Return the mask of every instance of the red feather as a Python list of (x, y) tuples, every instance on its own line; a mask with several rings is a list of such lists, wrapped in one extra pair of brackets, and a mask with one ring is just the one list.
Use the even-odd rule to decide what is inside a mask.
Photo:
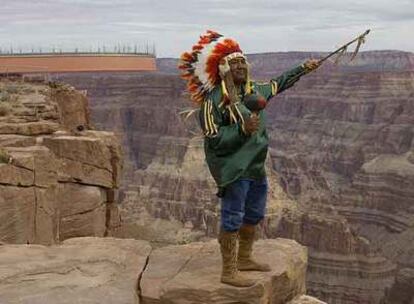
[(204, 44), (209, 44), (211, 41), (210, 37), (206, 36), (200, 36), (200, 39), (198, 43), (201, 44), (206, 45)]
[(183, 52), (180, 58), (182, 61), (193, 62), (194, 60), (194, 58), (192, 54), (188, 52), (184, 52), (184, 54)]
[(185, 63), (180, 65), (179, 64), (178, 68), (184, 70), (185, 70), (192, 67), (191, 64)]
[(203, 46), (199, 44), (195, 45), (192, 47), (193, 52), (194, 51), (201, 50), (203, 49)]

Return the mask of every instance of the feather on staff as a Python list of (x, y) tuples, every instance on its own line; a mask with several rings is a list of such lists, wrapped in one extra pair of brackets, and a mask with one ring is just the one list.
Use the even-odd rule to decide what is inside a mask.
[(358, 41), (357, 47), (356, 48), (352, 56), (351, 61), (354, 59), (359, 50), (361, 45), (365, 42), (365, 37), (369, 34), (370, 30), (369, 28), (368, 30), (364, 32), (364, 33), (353, 40), (342, 46), (336, 50), (325, 57), (319, 60), (319, 64), (320, 64), (339, 52), (341, 54), (345, 52), (349, 45), (350, 45)]

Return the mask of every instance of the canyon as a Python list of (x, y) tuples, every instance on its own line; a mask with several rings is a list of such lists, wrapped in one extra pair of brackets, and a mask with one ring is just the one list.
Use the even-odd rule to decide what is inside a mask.
[[(119, 213), (120, 196), (118, 192), (122, 176), (123, 152), (117, 136), (112, 132), (95, 130), (90, 120), (89, 102), (84, 91), (77, 91), (72, 86), (54, 81), (45, 83), (43, 77), (14, 75), (0, 79), (0, 302), (12, 304), (35, 303), (104, 303), (146, 304), (179, 303), (298, 304), (322, 304), (326, 303), (305, 294), (306, 290), (307, 248), (293, 240), (280, 238), (258, 242), (257, 249), (262, 259), (271, 265), (271, 272), (249, 274), (257, 283), (249, 288), (238, 288), (220, 283), (221, 259), (216, 240), (173, 246), (165, 246), (175, 230), (157, 243), (130, 236), (133, 229), (124, 229)], [(191, 242), (192, 228), (184, 227), (181, 242)], [(153, 231), (161, 235), (159, 227), (154, 226)], [(134, 216), (143, 214), (135, 211)]]
[[(285, 237), (294, 239), (309, 248), (307, 283), (309, 293), (329, 303), (412, 303), (413, 274), (414, 198), (414, 54), (396, 51), (361, 52), (351, 63), (348, 54), (341, 63), (328, 62), (316, 71), (303, 77), (294, 87), (274, 98), (268, 107), (268, 128), (271, 140), (267, 169), (271, 186), (266, 219), (261, 226), (261, 236), (265, 238)], [(91, 102), (91, 117), (97, 129), (113, 130), (121, 139), (125, 154), (125, 170), (121, 178), (120, 205), (124, 226), (117, 231), (118, 235), (154, 238), (160, 243), (185, 243), (215, 237), (218, 231), (219, 202), (215, 195), (216, 189), (204, 162), (202, 138), (194, 115), (185, 120), (180, 112), (192, 108), (185, 91), (185, 83), (178, 76), (176, 59), (157, 59), (158, 72), (135, 74), (128, 73), (110, 74), (76, 74), (58, 75), (58, 79), (86, 91)], [(254, 79), (267, 80), (310, 57), (319, 58), (323, 53), (289, 52), (248, 55), (248, 59)]]

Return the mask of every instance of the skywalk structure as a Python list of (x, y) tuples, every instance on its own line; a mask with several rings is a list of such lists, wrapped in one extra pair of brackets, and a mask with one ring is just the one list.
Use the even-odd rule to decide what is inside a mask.
[(11, 52), (7, 53), (0, 53), (0, 74), (8, 74), (55, 73), (88, 72), (122, 72), (145, 71), (156, 71), (155, 52), (136, 52), (132, 51), (106, 52), (76, 52), (49, 52), (15, 53)]

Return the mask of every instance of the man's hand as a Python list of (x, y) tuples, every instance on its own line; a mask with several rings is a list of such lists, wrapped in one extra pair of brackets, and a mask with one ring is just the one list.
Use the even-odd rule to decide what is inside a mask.
[(304, 68), (309, 72), (313, 70), (314, 70), (320, 66), (319, 61), (320, 60), (314, 59), (308, 59), (304, 64)]
[(249, 118), (245, 120), (244, 127), (244, 128), (246, 135), (250, 135), (249, 136), (256, 132), (259, 128), (260, 122), (259, 118), (257, 114), (253, 112)]

